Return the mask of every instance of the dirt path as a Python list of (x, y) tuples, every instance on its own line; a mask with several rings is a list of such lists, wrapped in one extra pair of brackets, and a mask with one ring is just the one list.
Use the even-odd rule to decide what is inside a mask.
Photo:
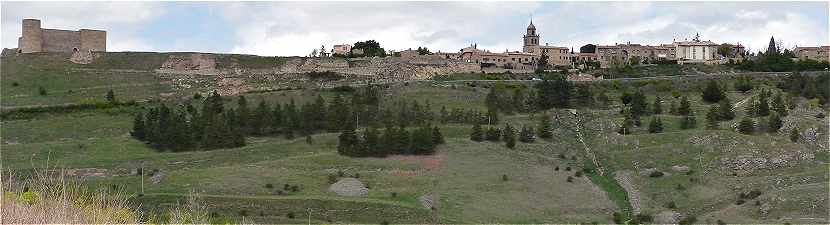
[(639, 192), (636, 188), (631, 181), (631, 171), (617, 171), (614, 177), (615, 180), (626, 190), (629, 202), (632, 208), (632, 214), (635, 215), (639, 214), (641, 211), (640, 196)]
[(582, 145), (585, 151), (587, 156), (590, 157), (595, 167), (599, 173), (600, 176), (604, 176), (605, 174), (604, 170), (602, 166), (597, 159), (595, 155), (588, 146), (584, 140), (581, 130), (583, 121), (581, 121), (576, 110), (569, 110), (574, 116), (577, 120), (576, 127), (575, 125), (575, 130), (577, 137), (578, 140)]

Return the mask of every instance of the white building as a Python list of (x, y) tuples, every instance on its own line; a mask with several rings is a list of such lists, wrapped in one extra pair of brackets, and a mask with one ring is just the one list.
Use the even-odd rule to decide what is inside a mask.
[(711, 41), (699, 41), (699, 35), (690, 41), (673, 42), (676, 50), (676, 58), (679, 64), (690, 63), (707, 63), (705, 64), (717, 63), (720, 59), (717, 53), (718, 44)]

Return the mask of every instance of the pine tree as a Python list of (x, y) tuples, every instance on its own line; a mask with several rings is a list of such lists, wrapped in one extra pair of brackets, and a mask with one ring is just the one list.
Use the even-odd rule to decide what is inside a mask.
[(237, 108), (236, 110), (238, 118), (236, 121), (241, 129), (246, 134), (250, 134), (251, 132), (249, 126), (249, 121), (250, 115), (247, 101), (244, 95), (239, 95), (237, 102)]
[(681, 99), (680, 105), (678, 108), (678, 114), (681, 115), (686, 116), (690, 115), (692, 110), (689, 102), (687, 97), (685, 96), (684, 95)]
[(397, 133), (394, 127), (394, 126), (389, 125), (384, 129), (379, 146), (379, 147), (383, 153), (381, 154), (386, 155), (393, 154), (397, 153), (397, 143), (395, 139)]
[(267, 104), (266, 104), (264, 100), (261, 100), (258, 105), (251, 119), (250, 127), (252, 134), (259, 135), (263, 135), (267, 126), (271, 122), (269, 121), (271, 114), (270, 116), (271, 111)]
[(541, 117), (538, 127), (538, 132), (540, 137), (542, 138), (549, 139), (553, 137), (553, 135), (552, 130), (553, 130), (551, 121), (550, 116), (546, 114), (542, 114)]
[(412, 147), (412, 138), (409, 131), (407, 131), (407, 129), (403, 127), (399, 127), (399, 129), (397, 129), (396, 140), (395, 138), (396, 145), (398, 149), (398, 154), (413, 154), (411, 147)]
[(689, 115), (685, 116), (681, 118), (681, 123), (680, 125), (681, 129), (692, 129), (696, 127), (697, 123), (696, 116), (695, 118), (694, 113), (690, 112)]
[(480, 124), (479, 123), (475, 123), (472, 129), (472, 131), (470, 135), (470, 139), (473, 141), (480, 142), (483, 140), (483, 132)]
[(752, 134), (755, 130), (755, 123), (751, 118), (747, 116), (742, 119), (739, 123), (738, 128), (738, 132), (742, 133), (743, 134)]
[(487, 131), (485, 137), (486, 135), (485, 139), (489, 141), (493, 141), (497, 142), (501, 140), (501, 133), (500, 129), (494, 126), (490, 126)]
[(638, 90), (632, 97), (630, 107), (630, 112), (631, 112), (633, 116), (638, 117), (649, 114), (648, 113), (648, 106), (647, 101), (645, 96), (642, 92)]
[(144, 116), (142, 113), (138, 113), (135, 117), (133, 123), (133, 130), (130, 132), (132, 137), (133, 137), (138, 140), (143, 141), (145, 140), (146, 134), (147, 133), (145, 127)]
[(733, 109), (734, 107), (730, 101), (729, 98), (724, 98), (719, 104), (718, 108), (719, 112), (718, 119), (722, 121), (727, 121), (731, 120), (735, 118), (735, 113)]
[(753, 96), (753, 99), (749, 100), (749, 101), (746, 106), (745, 109), (746, 116), (752, 117), (756, 117), (758, 114), (759, 103), (757, 101)]
[(788, 114), (786, 105), (784, 103), (783, 98), (781, 93), (779, 92), (774, 96), (771, 107), (774, 112), (783, 117), (787, 116)]
[(789, 137), (790, 137), (790, 139), (793, 143), (797, 143), (799, 140), (801, 136), (799, 131), (797, 127), (795, 127), (791, 129)]
[(770, 108), (768, 98), (769, 93), (763, 94), (767, 91), (763, 90), (758, 102), (756, 103), (758, 104), (757, 109), (757, 116), (768, 116), (770, 113)]
[(497, 111), (489, 109), (488, 108), (487, 116), (487, 120), (488, 124), (494, 124), (498, 123), (499, 120)]
[(508, 124), (506, 124), (504, 129), (503, 132), (503, 138), (502, 138), (505, 142), (506, 147), (511, 149), (515, 148), (516, 143), (515, 132), (514, 128)]
[(654, 114), (661, 114), (663, 113), (662, 108), (661, 98), (658, 95), (655, 99), (655, 100), (653, 103), (652, 110)]
[(677, 115), (678, 113), (678, 109), (675, 101), (674, 98), (671, 102), (670, 106), (669, 113), (673, 115)]
[(380, 140), (378, 132), (375, 128), (369, 127), (364, 133), (364, 140), (363, 147), (365, 150), (367, 156), (383, 157), (386, 155), (384, 150), (380, 148)]
[(783, 123), (781, 119), (776, 112), (771, 114), (768, 119), (767, 126), (768, 132), (769, 132), (773, 133), (778, 131), (783, 125)]
[(721, 90), (720, 85), (714, 80), (710, 80), (702, 92), (702, 99), (707, 102), (711, 103), (715, 103), (720, 101), (721, 100), (725, 97), (725, 93)]
[(709, 109), (706, 115), (707, 125), (706, 123), (706, 128), (709, 129), (717, 129), (719, 128), (720, 114), (720, 110), (718, 105), (714, 105), (709, 108)]
[(633, 131), (634, 122), (632, 118), (631, 119), (631, 114), (626, 110), (624, 110), (624, 119), (619, 130), (618, 131), (619, 134), (626, 135), (632, 133)]
[(271, 114), (269, 127), (271, 128), (272, 132), (276, 132), (280, 130), (283, 126), (284, 117), (283, 113), (282, 106), (281, 104), (276, 104)]
[(663, 129), (663, 127), (661, 119), (658, 117), (654, 116), (650, 122), (649, 125), (648, 129), (649, 133), (662, 133)]
[(441, 110), (440, 111), (440, 121), (442, 124), (446, 124), (449, 121), (450, 117), (446, 108), (446, 106), (442, 106)]
[(521, 142), (530, 143), (534, 142), (536, 138), (535, 133), (532, 129), (528, 127), (523, 125), (521, 130), (520, 132), (519, 139)]
[(338, 143), (337, 150), (339, 154), (349, 156), (354, 156), (352, 157), (359, 156), (358, 152), (360, 145), (358, 138), (354, 130), (350, 129), (344, 129), (338, 137)]
[(116, 98), (113, 90), (112, 89), (108, 89), (110, 90), (106, 93), (106, 99), (109, 104), (115, 104), (117, 103), (117, 99)]
[(434, 126), (432, 130), (433, 145), (437, 145), (444, 144), (445, 142), (444, 138), (438, 126)]

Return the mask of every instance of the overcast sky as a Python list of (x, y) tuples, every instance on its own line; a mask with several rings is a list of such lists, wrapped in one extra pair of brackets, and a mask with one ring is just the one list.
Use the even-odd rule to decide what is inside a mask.
[(788, 47), (828, 45), (828, 2), (303, 2), (6, 2), (2, 2), (2, 48), (16, 48), (23, 18), (41, 18), (43, 27), (59, 29), (102, 29), (108, 32), (108, 51), (187, 51), (279, 55), (308, 55), (314, 48), (371, 39), (377, 40), (384, 48), (400, 50), (425, 46), (433, 50), (454, 52), (473, 43), (490, 51), (521, 50), (522, 38), (531, 16), (541, 37), (540, 43), (576, 48), (588, 43), (608, 45), (627, 42), (646, 44), (671, 43), (673, 39), (691, 38), (699, 32), (702, 39), (722, 43), (740, 43), (755, 51), (764, 49), (771, 35)]

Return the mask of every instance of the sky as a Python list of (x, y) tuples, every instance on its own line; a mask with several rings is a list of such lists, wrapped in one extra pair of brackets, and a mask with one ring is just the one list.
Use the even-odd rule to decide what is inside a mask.
[(82, 29), (98, 29), (107, 30), (107, 51), (149, 51), (170, 52), (179, 51), (291, 56), (307, 55), (322, 45), (329, 49), (333, 45), (374, 39), (388, 50), (402, 50), (424, 46), (433, 51), (454, 52), (475, 43), (479, 48), (496, 52), (521, 51), (523, 35), (531, 17), (541, 37), (540, 43), (573, 48), (577, 51), (584, 44), (610, 45), (627, 42), (653, 45), (691, 38), (698, 32), (702, 39), (722, 43), (739, 43), (754, 51), (765, 50), (771, 35), (788, 47), (828, 45), (828, 2), (339, 2), (6, 2), (0, 2), (0, 47), (14, 48), (21, 33), (21, 21), (25, 18), (41, 19), (43, 28), (75, 30)]

